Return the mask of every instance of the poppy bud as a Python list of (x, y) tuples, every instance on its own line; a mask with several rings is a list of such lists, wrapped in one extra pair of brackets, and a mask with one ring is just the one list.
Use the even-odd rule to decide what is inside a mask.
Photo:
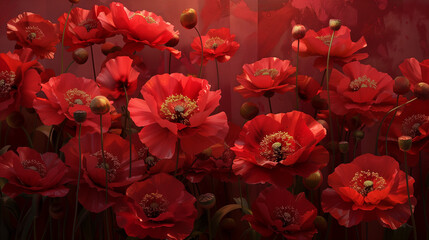
[(336, 31), (340, 29), (342, 24), (340, 20), (338, 19), (330, 19), (329, 21), (329, 25), (330, 29), (333, 29), (331, 30)]
[(328, 105), (326, 99), (323, 99), (319, 96), (321, 95), (317, 95), (312, 98), (311, 103), (314, 109), (315, 108), (317, 110), (324, 110), (328, 109)]
[(412, 138), (409, 136), (400, 136), (398, 139), (398, 143), (400, 150), (404, 152), (408, 152), (411, 148), (412, 144)]
[(424, 82), (421, 82), (414, 86), (414, 95), (418, 98), (422, 100), (428, 100), (429, 98), (429, 86), (428, 84)]
[(174, 35), (165, 45), (165, 46), (170, 47), (175, 47), (179, 42), (179, 35), (174, 34)]
[(198, 198), (198, 202), (201, 207), (205, 209), (210, 209), (214, 206), (216, 202), (216, 198), (214, 194), (212, 193), (204, 193), (206, 194), (201, 194)]
[(358, 141), (362, 140), (364, 138), (365, 134), (362, 130), (357, 130), (353, 132), (353, 135), (356, 139)]
[(108, 113), (110, 110), (110, 103), (108, 99), (106, 97), (102, 96), (97, 96), (93, 98), (90, 104), (90, 108), (93, 113), (98, 115), (102, 115)]
[(314, 223), (314, 225), (318, 231), (325, 231), (327, 228), (327, 223), (326, 219), (322, 216), (316, 216), (316, 217), (313, 223)]
[(325, 120), (321, 119), (317, 120), (317, 123), (318, 121), (321, 125), (322, 123), (322, 125), (326, 130), (327, 132), (329, 129), (329, 125)]
[(338, 152), (338, 142), (334, 141), (330, 141), (327, 145), (326, 147), (329, 152), (332, 153), (335, 149), (335, 152)]
[(110, 42), (104, 42), (106, 43), (102, 44), (101, 49), (102, 53), (107, 56), (108, 54), (112, 52), (112, 50), (116, 45)]
[(80, 2), (80, 0), (70, 0), (68, 1), (74, 4), (76, 4)]
[(6, 121), (9, 127), (14, 128), (20, 128), (24, 126), (25, 120), (24, 116), (19, 112), (13, 112), (7, 116)]
[(361, 124), (361, 120), (360, 115), (356, 115), (351, 118), (351, 122), (353, 129), (356, 129), (360, 127), (362, 123)]
[(305, 34), (306, 34), (306, 30), (305, 26), (301, 25), (302, 24), (298, 24), (294, 26), (293, 26), (292, 30), (292, 34), (293, 38), (297, 39), (301, 39), (304, 38)]
[(237, 225), (236, 221), (232, 218), (223, 218), (220, 224), (221, 229), (228, 232), (232, 232), (236, 227)]
[(320, 170), (317, 170), (317, 171), (311, 174), (303, 179), (303, 183), (304, 187), (310, 190), (314, 190), (321, 186), (321, 185), (323, 181), (323, 176)]
[(197, 14), (195, 9), (191, 8), (187, 8), (182, 12), (180, 17), (180, 21), (183, 27), (188, 28), (186, 29), (191, 29), (195, 27), (197, 23)]
[(212, 148), (210, 147), (208, 148), (207, 148), (200, 153), (203, 154), (208, 157), (212, 156)]
[(409, 92), (410, 88), (410, 83), (408, 79), (402, 76), (400, 76), (395, 78), (395, 82), (393, 87), (393, 91), (398, 95), (403, 95)]
[(349, 143), (346, 141), (343, 141), (339, 142), (339, 151), (344, 154), (348, 152), (349, 150)]
[(240, 110), (240, 114), (244, 119), (249, 120), (253, 119), (255, 117), (259, 114), (259, 108), (257, 104), (250, 102), (244, 102), (241, 107)]
[(82, 110), (77, 110), (79, 111), (75, 111), (73, 114), (74, 119), (77, 123), (81, 123), (85, 121), (87, 117), (87, 112)]
[(88, 53), (86, 49), (82, 48), (79, 48), (75, 50), (72, 55), (74, 61), (78, 64), (85, 64), (88, 59)]

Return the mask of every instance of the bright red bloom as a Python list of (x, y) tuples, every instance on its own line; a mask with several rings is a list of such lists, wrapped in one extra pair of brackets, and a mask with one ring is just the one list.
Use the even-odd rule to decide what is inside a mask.
[(29, 12), (24, 12), (15, 18), (10, 20), (7, 24), (7, 36), (9, 40), (17, 41), (17, 44), (22, 45), (20, 46), (31, 48), (34, 52), (37, 57), (42, 59), (44, 58), (53, 59), (56, 48), (57, 43), (59, 43), (59, 39), (56, 27), (56, 25), (45, 19), (39, 15)]
[(131, 185), (126, 192), (127, 200), (115, 206), (116, 219), (118, 226), (124, 228), (127, 235), (143, 239), (147, 236), (158, 239), (184, 239), (192, 232), (194, 220), (197, 218), (197, 211), (194, 206), (196, 199), (186, 191), (184, 185), (174, 177), (164, 173), (160, 173), (142, 182), (138, 182)]
[(415, 85), (421, 82), (424, 82), (429, 84), (429, 59), (424, 60), (421, 62), (414, 58), (408, 58), (403, 61), (399, 66), (400, 69), (402, 73), (410, 82), (410, 89), (413, 90)]
[[(332, 70), (329, 84), (330, 90), (330, 99), (332, 112), (341, 116), (347, 115), (348, 116), (360, 115), (362, 121), (369, 125), (382, 118), (385, 113), (396, 106), (396, 95), (393, 91), (394, 80), (388, 74), (380, 72), (369, 65), (364, 65), (357, 62), (352, 62), (343, 66), (343, 70), (344, 74), (335, 69)], [(327, 91), (323, 91), (320, 95), (327, 100)]]
[(9, 53), (8, 54), (0, 53), (0, 120), (4, 120), (12, 111), (18, 111), (21, 106), (32, 108), (34, 98), (36, 97), (36, 93), (40, 91), (40, 84), (41, 80), (39, 75), (36, 70), (29, 68), (38, 63), (35, 61), (21, 62), (18, 55)]
[[(130, 157), (129, 142), (114, 134), (103, 134), (104, 153), (106, 164), (105, 166), (102, 159), (100, 136), (99, 134), (87, 134), (81, 138), (82, 158), (81, 182), (80, 186), (79, 201), (86, 209), (92, 212), (100, 212), (113, 205), (124, 197), (126, 187), (143, 178), (144, 168), (144, 162), (137, 160), (137, 155), (132, 145), (132, 170), (130, 179), (129, 177), (129, 161)], [(66, 164), (71, 167), (71, 172), (70, 177), (77, 181), (79, 163), (78, 138), (73, 138), (65, 145), (60, 150), (65, 153), (66, 160)], [(105, 200), (106, 194), (105, 187), (106, 175), (105, 168), (108, 173), (108, 200), (106, 204)]]
[[(69, 46), (68, 51), (72, 51), (78, 48), (84, 48), (91, 45), (96, 44), (104, 43), (105, 39), (113, 35), (112, 32), (108, 31), (102, 27), (101, 23), (97, 18), (100, 13), (102, 12), (106, 15), (110, 13), (110, 11), (107, 7), (103, 6), (94, 5), (91, 10), (88, 10), (80, 8), (73, 8), (70, 13), (64, 38), (64, 45)], [(60, 26), (60, 32), (62, 36), (64, 30), (64, 26), (67, 18), (67, 13), (65, 13), (57, 19)]]
[(68, 194), (69, 189), (63, 185), (68, 181), (65, 176), (68, 170), (56, 153), (45, 153), (41, 155), (37, 151), (27, 147), (20, 147), (17, 149), (18, 155), (13, 151), (8, 151), (0, 157), (0, 177), (8, 179), (8, 181), (1, 191), (11, 197), (14, 197), (21, 193), (32, 194), (38, 194), (49, 197), (62, 197)]
[[(406, 105), (402, 110), (400, 115), (395, 117), (389, 130), (388, 141), (388, 151), (389, 155), (402, 162), (405, 154), (399, 149), (398, 142), (398, 138), (401, 136), (408, 136), (412, 137), (412, 144), (411, 148), (407, 153), (407, 158), (409, 166), (415, 166), (418, 162), (420, 150), (421, 151), (429, 148), (429, 109), (424, 101), (420, 100), (418, 100)], [(392, 118), (390, 117), (384, 121), (379, 139), (379, 152), (384, 155), (385, 152), (385, 147), (386, 133)]]
[(313, 235), (317, 232), (313, 222), (317, 215), (317, 209), (305, 198), (305, 194), (301, 193), (295, 196), (286, 189), (272, 186), (263, 190), (252, 205), (252, 209), (253, 215), (247, 215), (242, 218), (247, 220), (255, 230), (265, 237), (273, 237), (271, 239), (278, 235), (280, 235), (287, 239), (295, 240), (302, 239), (312, 239)]
[(105, 63), (105, 66), (101, 70), (97, 77), (96, 81), (100, 86), (100, 90), (101, 94), (108, 97), (109, 99), (114, 100), (119, 98), (125, 96), (125, 88), (129, 96), (135, 92), (137, 88), (137, 81), (139, 74), (136, 68), (132, 67), (133, 61), (130, 57), (126, 56), (118, 56), (118, 57), (111, 59)]
[[(358, 224), (362, 221), (372, 221), (376, 220), (386, 227), (393, 229), (399, 228), (402, 224), (406, 223), (411, 214), (409, 209), (406, 185), (405, 173), (400, 170), (398, 162), (390, 156), (377, 156), (370, 154), (364, 154), (354, 159), (351, 163), (345, 164), (340, 164), (328, 178), (328, 183), (332, 188), (325, 189), (322, 194), (322, 207), (324, 212), (328, 212), (343, 226), (350, 227)], [(413, 195), (413, 187), (414, 179), (410, 177), (408, 178), (412, 203), (415, 207), (416, 201)]]
[[(367, 46), (366, 40), (362, 37), (356, 42), (352, 42), (350, 35), (351, 30), (347, 26), (342, 26), (339, 30), (335, 32), (330, 54), (331, 61), (341, 64), (344, 64), (353, 61), (364, 59), (368, 57), (368, 53), (355, 53), (359, 50)], [(307, 31), (304, 38), (300, 39), (300, 47), (299, 52), (300, 56), (322, 56), (316, 59), (315, 64), (316, 67), (322, 70), (326, 68), (326, 58), (329, 48), (329, 44), (332, 34), (332, 30), (328, 27), (326, 27), (317, 32), (311, 29)], [(293, 51), (297, 51), (298, 40), (295, 40), (292, 44)]]
[[(87, 120), (82, 123), (82, 131), (83, 133), (100, 131), (100, 117), (92, 112), (89, 107), (92, 99), (96, 96), (100, 95), (100, 91), (96, 83), (92, 79), (80, 78), (70, 73), (66, 73), (56, 77), (52, 77), (48, 83), (42, 84), (42, 91), (46, 97), (45, 98), (37, 97), (34, 101), (34, 106), (40, 118), (45, 125), (57, 125), (67, 119), (72, 121), (67, 122), (75, 127), (76, 124), (74, 120), (73, 113), (78, 110), (82, 110), (87, 112)], [(103, 131), (106, 131), (110, 128), (111, 122), (110, 114), (105, 114), (103, 117)]]
[(254, 63), (243, 65), (243, 73), (237, 76), (237, 80), (241, 85), (234, 87), (234, 90), (239, 93), (245, 98), (262, 96), (267, 92), (274, 92), (282, 94), (295, 88), (295, 76), (296, 68), (292, 66), (289, 60), (282, 60), (275, 57), (271, 57), (269, 58), (264, 58)]
[[(215, 59), (220, 62), (228, 62), (235, 53), (239, 49), (240, 44), (234, 41), (235, 35), (230, 35), (230, 29), (226, 28), (221, 28), (219, 29), (210, 29), (207, 33), (207, 35), (202, 36), (203, 50), (203, 64), (206, 64), (209, 60), (213, 60)], [(195, 51), (190, 53), (190, 58), (192, 63), (201, 63), (201, 42), (198, 36), (192, 42), (191, 46)]]
[(310, 116), (304, 113), (296, 111), (286, 113), (262, 115), (256, 117), (245, 124), (235, 145), (232, 149), (236, 155), (233, 165), (233, 170), (236, 175), (241, 175), (244, 181), (251, 184), (267, 182), (279, 186), (289, 186), (293, 180), (293, 176), (297, 175), (305, 177), (327, 165), (329, 158), (329, 154), (327, 150), (320, 145), (316, 146), (326, 135), (326, 131), (324, 127)]
[(103, 27), (110, 31), (122, 34), (125, 42), (127, 42), (123, 49), (128, 49), (130, 52), (139, 51), (146, 45), (161, 50), (169, 50), (176, 58), (180, 58), (181, 52), (171, 47), (166, 47), (165, 44), (169, 42), (173, 38), (179, 35), (179, 32), (174, 30), (174, 26), (170, 23), (164, 21), (162, 17), (148, 11), (143, 10), (134, 12), (127, 9), (122, 3), (112, 2), (110, 6), (111, 12), (110, 14), (100, 13), (98, 17)]
[(176, 143), (180, 138), (180, 149), (186, 153), (191, 154), (195, 154), (200, 152), (206, 148), (224, 139), (228, 131), (227, 118), (224, 112), (209, 116), (219, 105), (220, 95), (220, 90), (216, 91), (210, 91), (210, 86), (206, 80), (184, 75), (178, 73), (174, 73), (170, 75), (166, 74), (153, 76), (140, 90), (145, 100), (134, 98), (130, 100), (128, 108), (131, 118), (137, 126), (144, 127), (139, 134), (140, 139), (149, 149), (150, 153), (160, 158), (172, 158), (176, 150)]

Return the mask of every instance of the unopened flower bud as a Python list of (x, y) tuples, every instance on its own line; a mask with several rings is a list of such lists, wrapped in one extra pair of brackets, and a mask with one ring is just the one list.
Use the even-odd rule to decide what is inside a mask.
[(323, 181), (323, 176), (320, 170), (317, 170), (317, 171), (311, 174), (303, 179), (303, 186), (310, 190), (314, 190), (320, 187)]
[(407, 152), (411, 149), (412, 145), (412, 138), (409, 136), (400, 136), (398, 139), (398, 144), (401, 151), (406, 152)]
[(338, 19), (330, 19), (329, 21), (329, 25), (330, 29), (333, 29), (331, 30), (336, 31), (340, 29), (342, 24), (340, 20)]
[(360, 115), (356, 115), (352, 117), (351, 120), (351, 125), (353, 126), (350, 126), (354, 129), (356, 129), (360, 127), (362, 123), (361, 120)]
[(7, 116), (6, 121), (9, 127), (14, 128), (20, 128), (24, 126), (25, 120), (24, 116), (19, 112), (12, 112)]
[(249, 120), (253, 119), (255, 117), (259, 114), (259, 108), (257, 104), (250, 102), (244, 102), (241, 107), (240, 110), (240, 114), (244, 119)]
[(231, 232), (235, 229), (237, 225), (236, 221), (232, 218), (228, 218), (230, 217), (226, 218), (223, 218), (220, 224), (221, 229), (227, 232)]
[(293, 38), (297, 39), (301, 39), (304, 38), (305, 34), (306, 34), (306, 30), (305, 26), (301, 25), (302, 24), (298, 24), (294, 26), (293, 26), (292, 30), (292, 34)]
[(363, 139), (365, 135), (365, 133), (361, 130), (355, 130), (353, 133), (353, 135), (357, 141), (359, 141)]
[(403, 95), (409, 92), (410, 90), (410, 83), (408, 79), (402, 76), (400, 76), (395, 78), (395, 82), (393, 87), (393, 91), (398, 95)]
[(88, 59), (88, 53), (86, 49), (82, 48), (79, 48), (75, 50), (72, 55), (73, 60), (78, 64), (85, 64)]
[(202, 208), (206, 209), (210, 209), (214, 206), (216, 202), (216, 198), (214, 194), (212, 193), (204, 193), (206, 194), (201, 194), (198, 198), (198, 202)]
[(314, 223), (314, 225), (319, 232), (322, 232), (326, 230), (327, 228), (327, 222), (325, 218), (321, 216), (316, 216), (316, 217), (313, 223)]
[(349, 150), (349, 142), (345, 141), (341, 141), (340, 143), (339, 141), (339, 151), (344, 154), (348, 152)]
[(102, 53), (107, 56), (108, 54), (112, 52), (112, 50), (116, 45), (110, 42), (104, 42), (106, 43), (102, 44), (101, 49)]
[(195, 27), (197, 23), (197, 14), (195, 9), (191, 8), (187, 8), (182, 12), (180, 17), (180, 21), (183, 27), (188, 28), (186, 29), (191, 29)]
[(109, 112), (110, 110), (110, 103), (108, 99), (106, 97), (102, 96), (97, 96), (93, 98), (90, 104), (90, 108), (93, 113), (99, 115), (103, 115)]
[(79, 111), (75, 111), (73, 114), (74, 119), (77, 123), (81, 123), (85, 121), (87, 117), (87, 112), (82, 110), (77, 110)]
[(165, 45), (165, 46), (170, 47), (175, 47), (179, 42), (179, 35), (175, 34), (174, 35)]
[(333, 151), (338, 152), (338, 142), (334, 141), (330, 141), (327, 145), (326, 147), (329, 152), (332, 153)]
[(326, 130), (327, 132), (329, 129), (329, 125), (326, 121), (322, 119), (318, 119), (317, 122), (319, 122)]
[(428, 100), (429, 98), (429, 84), (428, 84), (424, 82), (421, 82), (414, 86), (414, 95), (419, 99), (424, 100)]

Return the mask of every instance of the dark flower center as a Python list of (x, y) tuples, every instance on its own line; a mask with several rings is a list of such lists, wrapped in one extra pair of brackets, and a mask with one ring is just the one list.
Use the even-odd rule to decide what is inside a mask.
[(69, 106), (74, 106), (74, 104), (85, 105), (89, 107), (90, 105), (91, 100), (92, 100), (90, 95), (85, 92), (85, 91), (77, 89), (78, 88), (75, 88), (68, 90), (64, 95), (65, 100), (69, 103)]
[(92, 155), (98, 158), (98, 162), (96, 166), (98, 168), (106, 169), (107, 173), (107, 177), (109, 182), (113, 182), (115, 180), (117, 172), (117, 168), (118, 170), (120, 166), (120, 163), (117, 157), (112, 154), (108, 152), (104, 151), (104, 160), (106, 161), (103, 161), (101, 150), (100, 150)]
[(197, 111), (198, 107), (196, 101), (192, 100), (189, 97), (178, 94), (176, 95), (172, 95), (166, 98), (160, 109), (160, 113), (163, 118), (175, 123), (181, 123), (186, 125), (190, 125), (189, 118)]
[(428, 122), (429, 122), (429, 116), (422, 114), (415, 114), (403, 120), (402, 125), (402, 135), (405, 135), (410, 136), (413, 138), (417, 136), (421, 135), (419, 128), (422, 125)]
[(144, 161), (146, 165), (148, 171), (149, 169), (150, 171), (150, 168), (154, 167), (159, 160), (159, 159), (153, 156), (150, 155), (146, 157)]
[(25, 28), (25, 31), (27, 35), (27, 40), (29, 40), (31, 42), (35, 39), (39, 40), (46, 36), (44, 34), (39, 27), (30, 25)]
[(377, 172), (373, 172), (369, 170), (364, 171), (362, 170), (363, 171), (356, 172), (354, 176), (350, 182), (350, 187), (352, 188), (365, 197), (372, 191), (376, 190), (380, 190), (384, 189), (387, 183), (386, 182), (384, 178), (380, 176)]
[(272, 68), (270, 69), (261, 69), (255, 72), (254, 75), (255, 76), (261, 76), (259, 75), (266, 76), (270, 76), (273, 80), (279, 73), (280, 72), (276, 69)]
[(260, 143), (260, 155), (266, 159), (272, 161), (278, 162), (284, 160), (288, 156), (292, 154), (300, 148), (301, 148), (300, 144), (290, 135), (286, 132), (280, 131), (272, 134), (266, 135)]
[(145, 195), (139, 204), (142, 207), (143, 211), (148, 218), (155, 218), (159, 216), (161, 214), (167, 211), (168, 207), (168, 202), (167, 200), (162, 194), (158, 193), (148, 193), (150, 194), (145, 194)]
[(362, 76), (357, 78), (350, 82), (349, 86), (352, 91), (357, 91), (362, 88), (371, 88), (376, 89), (377, 87), (377, 83), (373, 80), (369, 78), (365, 75)]
[(46, 165), (39, 161), (35, 160), (25, 160), (23, 161), (22, 162), (22, 166), (26, 169), (32, 170), (38, 173), (42, 178), (46, 176), (47, 172), (47, 170)]
[(0, 98), (5, 98), (9, 97), (9, 94), (12, 89), (16, 89), (17, 88), (15, 84), (16, 76), (15, 72), (5, 70), (0, 72)]
[(294, 207), (290, 206), (279, 206), (281, 207), (276, 207), (273, 212), (274, 218), (281, 220), (283, 224), (282, 225), (283, 228), (288, 226), (292, 224), (296, 224), (299, 222), (299, 218), (300, 216), (298, 212)]
[(206, 42), (205, 41), (204, 48), (211, 49), (216, 49), (220, 45), (225, 43), (225, 40), (220, 38), (221, 37), (213, 37), (209, 38)]
[(98, 22), (94, 19), (86, 19), (80, 23), (79, 22), (79, 26), (82, 26), (86, 28), (87, 32), (90, 32), (90, 30), (95, 29), (97, 28), (98, 24)]

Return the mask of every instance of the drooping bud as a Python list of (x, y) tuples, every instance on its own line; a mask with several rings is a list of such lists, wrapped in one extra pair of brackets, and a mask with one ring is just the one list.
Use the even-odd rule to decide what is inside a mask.
[(327, 223), (326, 219), (322, 216), (316, 216), (316, 217), (313, 223), (314, 223), (314, 225), (319, 232), (322, 232), (326, 230), (327, 228)]
[(393, 91), (398, 95), (403, 95), (409, 92), (410, 90), (410, 83), (408, 79), (402, 76), (400, 76), (395, 78), (395, 82), (393, 87)]
[(311, 174), (303, 179), (303, 186), (310, 190), (314, 190), (320, 187), (323, 181), (323, 176), (320, 170), (317, 170), (317, 171)]
[(175, 47), (179, 42), (179, 35), (175, 34), (174, 35), (165, 45), (165, 46), (170, 47)]
[(340, 141), (339, 144), (339, 151), (344, 154), (348, 152), (349, 150), (349, 142), (345, 141)]
[(116, 45), (110, 42), (104, 42), (106, 43), (102, 44), (101, 49), (102, 53), (107, 56), (110, 53), (112, 53), (112, 50)]
[(318, 119), (317, 122), (319, 122), (326, 130), (327, 132), (329, 129), (329, 125), (326, 121), (322, 119)]
[(182, 12), (180, 17), (180, 21), (183, 27), (188, 28), (186, 29), (191, 29), (195, 27), (197, 23), (197, 14), (195, 9), (191, 8), (187, 8)]
[(75, 50), (72, 55), (73, 60), (78, 64), (83, 64), (87, 62), (88, 58), (88, 53), (86, 49), (82, 48), (79, 48)]
[(74, 119), (77, 123), (81, 123), (85, 121), (87, 117), (87, 112), (82, 110), (77, 110), (79, 111), (75, 111), (73, 114)]
[(205, 209), (210, 209), (214, 206), (216, 202), (216, 198), (214, 194), (212, 193), (204, 193), (206, 194), (201, 194), (198, 198), (198, 202), (201, 207)]
[(97, 96), (93, 98), (90, 104), (90, 108), (93, 113), (99, 115), (103, 115), (109, 112), (110, 110), (110, 103), (108, 99), (106, 97), (102, 96)]
[(237, 225), (236, 221), (232, 218), (226, 217), (228, 218), (223, 218), (220, 224), (221, 229), (227, 232), (231, 232), (235, 229)]
[(257, 104), (250, 102), (244, 102), (241, 107), (240, 110), (240, 114), (244, 119), (249, 120), (253, 119), (255, 117), (259, 114), (259, 108)]
[(25, 120), (24, 116), (19, 112), (12, 112), (7, 116), (6, 121), (9, 127), (14, 128), (20, 128), (24, 126)]
[(355, 130), (353, 133), (353, 135), (357, 141), (359, 141), (363, 139), (365, 135), (365, 133), (361, 130)]
[(298, 24), (294, 26), (293, 26), (292, 30), (292, 34), (293, 38), (297, 39), (301, 39), (304, 38), (305, 34), (306, 34), (306, 30), (305, 26), (301, 25), (302, 24)]
[(340, 29), (342, 24), (341, 21), (342, 20), (336, 19), (330, 19), (329, 21), (329, 25), (330, 29), (333, 29), (331, 30), (336, 31)]
[(428, 84), (424, 82), (421, 82), (414, 86), (414, 95), (419, 99), (424, 100), (428, 100), (429, 98), (429, 84)]
[(409, 136), (400, 136), (398, 139), (398, 144), (401, 151), (406, 152), (407, 152), (411, 149), (412, 145), (412, 138)]

